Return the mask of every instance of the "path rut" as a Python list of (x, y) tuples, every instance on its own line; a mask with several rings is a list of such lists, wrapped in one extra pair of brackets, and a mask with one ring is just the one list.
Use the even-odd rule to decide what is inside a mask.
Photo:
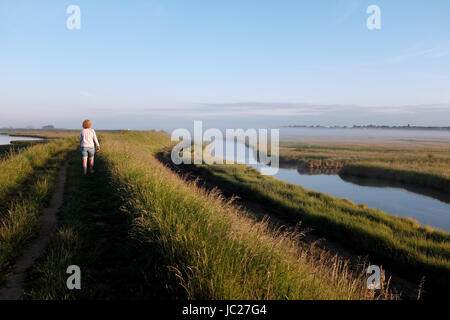
[(60, 169), (56, 186), (48, 207), (44, 209), (40, 219), (40, 224), (38, 237), (31, 242), (24, 250), (21, 256), (16, 260), (11, 273), (7, 275), (5, 285), (0, 290), (0, 300), (20, 300), (23, 296), (23, 286), (25, 279), (27, 270), (33, 265), (36, 260), (44, 251), (51, 236), (56, 229), (58, 220), (58, 212), (63, 202), (64, 190), (68, 164), (64, 163)]

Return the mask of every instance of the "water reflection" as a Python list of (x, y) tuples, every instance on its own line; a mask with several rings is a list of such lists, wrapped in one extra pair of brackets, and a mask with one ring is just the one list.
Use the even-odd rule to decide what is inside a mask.
[(42, 140), (41, 138), (31, 137), (20, 137), (10, 136), (6, 134), (0, 134), (0, 145), (7, 145), (11, 144), (11, 141), (27, 141)]
[(402, 188), (414, 193), (437, 199), (450, 205), (450, 194), (436, 190), (417, 186), (406, 185), (400, 182), (381, 180), (383, 179), (377, 179), (360, 177), (356, 176), (340, 175), (340, 178), (348, 182), (362, 186), (376, 187), (383, 188)]
[[(448, 195), (435, 191), (422, 188), (407, 186), (394, 182), (369, 179), (365, 179), (354, 177), (341, 177), (337, 174), (339, 169), (327, 169), (326, 171), (290, 165), (283, 165), (274, 177), (278, 179), (310, 189), (332, 195), (339, 198), (347, 198), (358, 204), (364, 204), (371, 208), (380, 209), (388, 213), (404, 217), (411, 217), (417, 220), (421, 225), (428, 225), (450, 232), (450, 200)], [(254, 151), (246, 147), (245, 159), (239, 159), (233, 158), (240, 163), (249, 163), (248, 159), (254, 156)], [(251, 166), (261, 171), (262, 164), (252, 165)]]

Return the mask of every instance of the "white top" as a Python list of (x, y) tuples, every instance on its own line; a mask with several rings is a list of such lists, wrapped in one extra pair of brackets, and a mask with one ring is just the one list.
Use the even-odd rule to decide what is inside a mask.
[(81, 147), (91, 147), (100, 146), (94, 129), (90, 128), (86, 129), (82, 129), (79, 136), (79, 140), (81, 144)]

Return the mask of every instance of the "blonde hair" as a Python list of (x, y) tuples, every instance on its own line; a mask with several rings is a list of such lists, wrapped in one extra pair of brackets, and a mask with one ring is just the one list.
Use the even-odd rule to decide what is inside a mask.
[(84, 122), (83, 120), (83, 125), (82, 125), (84, 129), (91, 128), (92, 122), (91, 124), (91, 120), (85, 120)]

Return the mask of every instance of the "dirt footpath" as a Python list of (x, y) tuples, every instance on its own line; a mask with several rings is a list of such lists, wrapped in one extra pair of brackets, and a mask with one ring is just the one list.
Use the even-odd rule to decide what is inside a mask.
[(67, 162), (60, 169), (57, 184), (48, 207), (44, 209), (40, 219), (40, 225), (38, 237), (31, 242), (24, 250), (21, 257), (18, 258), (12, 269), (12, 272), (6, 276), (6, 284), (0, 290), (0, 300), (18, 300), (22, 299), (23, 293), (23, 285), (27, 270), (33, 265), (35, 261), (44, 251), (51, 236), (56, 229), (58, 218), (58, 212), (63, 202), (64, 188), (66, 180)]

